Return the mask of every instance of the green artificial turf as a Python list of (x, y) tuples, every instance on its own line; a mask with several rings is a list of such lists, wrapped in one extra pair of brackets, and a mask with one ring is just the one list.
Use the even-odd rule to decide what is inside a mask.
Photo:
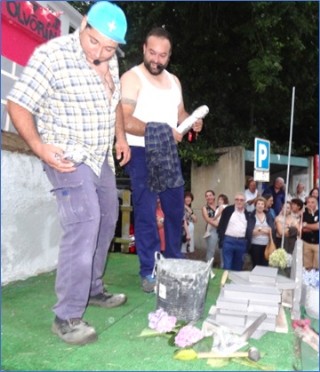
[[(168, 345), (168, 339), (164, 337), (139, 337), (140, 332), (148, 326), (147, 316), (149, 312), (154, 311), (156, 307), (156, 295), (142, 292), (138, 272), (138, 256), (118, 253), (110, 253), (105, 278), (105, 284), (110, 292), (122, 292), (127, 294), (128, 302), (119, 308), (107, 309), (89, 306), (83, 318), (96, 328), (99, 338), (97, 342), (83, 346), (70, 346), (51, 333), (51, 326), (54, 316), (51, 309), (56, 300), (54, 290), (55, 271), (22, 281), (10, 284), (2, 288), (2, 341), (1, 370), (46, 371), (209, 371), (214, 369), (203, 359), (188, 361), (175, 360), (173, 356), (176, 348)], [(268, 366), (269, 370), (288, 371), (293, 370), (293, 333), (289, 324), (289, 333), (285, 334), (269, 332), (259, 340), (250, 339), (250, 346), (257, 346), (264, 355), (258, 364)], [(214, 269), (216, 276), (210, 280), (204, 314), (206, 316), (211, 305), (215, 304), (220, 288), (221, 269)], [(237, 371), (258, 369), (232, 362), (226, 366), (215, 369)], [(196, 323), (201, 328), (203, 318)]]

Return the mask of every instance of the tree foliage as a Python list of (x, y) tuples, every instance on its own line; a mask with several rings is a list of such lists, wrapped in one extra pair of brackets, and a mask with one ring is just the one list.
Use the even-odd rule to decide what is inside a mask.
[[(284, 154), (288, 152), (292, 88), (296, 88), (292, 155), (312, 155), (318, 153), (318, 67), (319, 3), (314, 1), (252, 2), (199, 2), (178, 2), (118, 1), (118, 5), (126, 12), (128, 23), (127, 44), (121, 47), (125, 53), (125, 58), (120, 61), (121, 73), (142, 61), (142, 47), (145, 35), (154, 26), (165, 26), (173, 35), (174, 45), (169, 70), (178, 76), (182, 85), (186, 109), (191, 111), (201, 104), (208, 104), (210, 112), (206, 119), (204, 128), (198, 140), (192, 144), (184, 143), (180, 146), (180, 154), (188, 161), (192, 160), (201, 165), (214, 157), (214, 148), (229, 146), (243, 146), (248, 149), (253, 149), (255, 137), (270, 139), (272, 152)], [(72, 2), (83, 12), (88, 6), (89, 2)]]

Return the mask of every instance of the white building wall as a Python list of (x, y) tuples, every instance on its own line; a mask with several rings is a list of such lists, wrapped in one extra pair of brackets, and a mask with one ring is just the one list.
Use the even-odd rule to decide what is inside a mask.
[(82, 15), (65, 1), (37, 1), (41, 6), (46, 7), (55, 11), (61, 11), (63, 12), (61, 16), (59, 17), (61, 21), (61, 35), (65, 35), (69, 33), (70, 26), (74, 29), (78, 28), (82, 19)]
[[(1, 150), (1, 284), (4, 285), (17, 280), (22, 280), (40, 273), (51, 271), (56, 268), (61, 232), (57, 216), (57, 208), (55, 198), (50, 192), (51, 186), (43, 170), (40, 160), (34, 156)], [(1, 57), (1, 78), (2, 82), (1, 97), (1, 130), (15, 132), (14, 128), (10, 122), (6, 108), (6, 97), (13, 83), (21, 73), (23, 67), (6, 58)], [(80, 24), (83, 15), (78, 12), (65, 1), (39, 1), (40, 5), (47, 6), (56, 11), (62, 11), (61, 20), (61, 35), (68, 34), (70, 27), (76, 29)]]
[(41, 161), (33, 156), (5, 151), (1, 151), (1, 269), (1, 285), (17, 280), (22, 279), (52, 270), (57, 266), (58, 248), (61, 235), (61, 230), (57, 216), (57, 208), (55, 198), (51, 192), (51, 186), (43, 170)]

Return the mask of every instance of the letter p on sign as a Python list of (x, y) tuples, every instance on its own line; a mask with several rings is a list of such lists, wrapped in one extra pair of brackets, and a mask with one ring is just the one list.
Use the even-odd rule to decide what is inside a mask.
[(255, 139), (255, 158), (254, 167), (256, 170), (260, 170), (269, 171), (270, 165), (270, 141), (262, 139), (256, 138)]

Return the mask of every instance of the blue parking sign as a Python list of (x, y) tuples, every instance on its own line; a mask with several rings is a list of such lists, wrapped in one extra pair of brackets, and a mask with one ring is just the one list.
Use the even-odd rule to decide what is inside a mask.
[(255, 138), (255, 149), (254, 154), (255, 152), (254, 161), (254, 169), (259, 170), (269, 171), (270, 165), (270, 141), (258, 138)]

